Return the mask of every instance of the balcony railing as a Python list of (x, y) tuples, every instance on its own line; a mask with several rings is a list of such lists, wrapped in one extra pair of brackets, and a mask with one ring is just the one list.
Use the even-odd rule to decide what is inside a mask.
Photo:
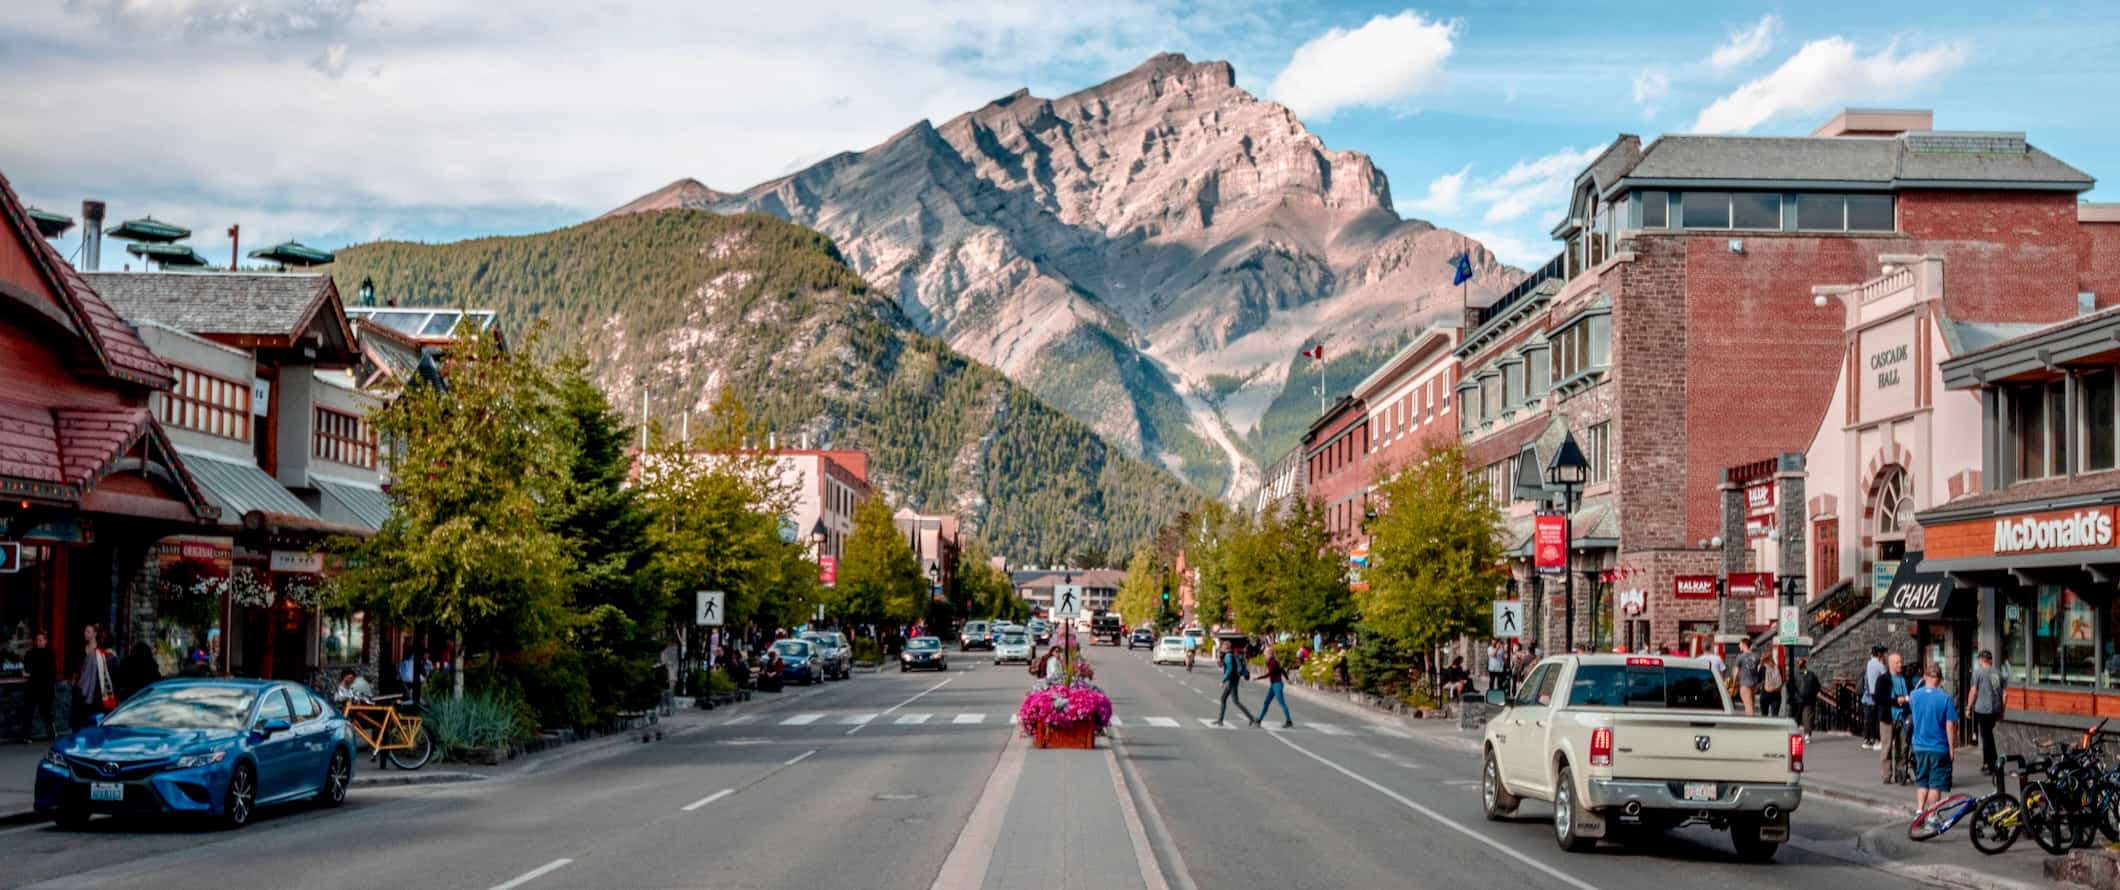
[(1503, 316), (1511, 305), (1524, 298), (1537, 288), (1540, 283), (1549, 279), (1566, 280), (1566, 253), (1562, 252), (1545, 264), (1532, 272), (1517, 285), (1484, 308), (1473, 308), (1468, 310), (1472, 327), (1476, 330), (1490, 321)]

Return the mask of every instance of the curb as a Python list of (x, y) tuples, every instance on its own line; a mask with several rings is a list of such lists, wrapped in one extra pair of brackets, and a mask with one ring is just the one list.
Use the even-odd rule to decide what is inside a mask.
[(399, 771), (395, 774), (364, 776), (356, 776), (350, 787), (385, 787), (486, 781), (493, 777), (484, 774), (465, 771), (422, 771)]
[(1815, 795), (1822, 798), (1867, 809), (1895, 818), (1910, 819), (1915, 813), (1911, 807), (1867, 794), (1826, 785), (1804, 782), (1802, 787), (1806, 795)]

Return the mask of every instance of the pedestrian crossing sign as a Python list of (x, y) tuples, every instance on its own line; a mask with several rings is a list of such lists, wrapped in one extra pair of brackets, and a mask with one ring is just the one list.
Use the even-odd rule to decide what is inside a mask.
[(1498, 600), (1493, 603), (1493, 637), (1500, 639), (1515, 639), (1522, 636), (1523, 617), (1521, 600)]
[(724, 591), (696, 591), (696, 600), (695, 624), (699, 626), (718, 627), (724, 624), (723, 614), (724, 598)]
[(1071, 619), (1081, 617), (1083, 589), (1080, 585), (1064, 584), (1055, 586), (1052, 610), (1052, 617), (1056, 619)]

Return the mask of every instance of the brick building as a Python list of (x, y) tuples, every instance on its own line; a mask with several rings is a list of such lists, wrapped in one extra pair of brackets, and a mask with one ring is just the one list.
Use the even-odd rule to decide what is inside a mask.
[[(1939, 307), (1954, 320), (1970, 323), (2053, 323), (2075, 311), (2050, 299), (2057, 292), (2082, 293), (2096, 306), (2120, 301), (2112, 228), (2076, 202), (2092, 178), (2028, 144), (2022, 134), (1932, 132), (1926, 112), (1848, 112), (1809, 137), (1666, 136), (1648, 145), (1623, 134), (1575, 178), (1567, 218), (1553, 229), (1563, 253), (1488, 308), (1468, 311), (1458, 395), (1468, 457), (1502, 487), (1520, 461), (1549, 461), (1558, 433), (1572, 433), (1592, 460), (1592, 479), (1576, 518), (1577, 640), (1590, 634), (1592, 617), (1617, 631), (1599, 638), (1634, 646), (1675, 644), (1713, 632), (1718, 619), (1716, 602), (1677, 597), (1676, 576), (1718, 574), (1722, 469), (1808, 447), (1847, 357), (1845, 314), (1814, 304), (1813, 285), (1874, 279), (1890, 255), (1940, 256), (1953, 276)], [(1543, 596), (1542, 635), (1558, 640), (1564, 604), (1520, 563), (1515, 584)]]
[(1348, 552), (1367, 541), (1361, 527), (1368, 501), (1368, 479), (1364, 467), (1371, 447), (1366, 409), (1362, 401), (1352, 396), (1342, 396), (1308, 428), (1301, 442), (1305, 459), (1305, 490), (1324, 513), (1326, 527), (1340, 551)]

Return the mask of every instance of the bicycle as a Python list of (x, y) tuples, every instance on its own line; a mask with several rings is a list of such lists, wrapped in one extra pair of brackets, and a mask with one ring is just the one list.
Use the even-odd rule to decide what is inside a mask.
[(371, 750), (374, 762), (380, 767), (385, 761), (403, 770), (418, 770), (433, 758), (434, 744), (431, 734), (425, 729), (416, 703), (407, 703), (402, 707), (414, 713), (409, 716), (401, 712), (400, 705), (394, 702), (401, 696), (392, 695), (377, 697), (365, 702), (345, 702), (340, 709), (361, 743)]
[[(1907, 831), (1912, 841), (1925, 841), (1946, 833), (1969, 816), (1972, 820), (1968, 828), (1974, 848), (1987, 855), (1996, 855), (2008, 850), (2024, 831), (2027, 813), (2025, 806), (2005, 790), (2003, 769), (1998, 767), (1993, 776), (1994, 792), (1976, 798), (1962, 793), (1953, 795), (1917, 815)], [(2024, 757), (2013, 755), (2002, 759), (2002, 767), (2014, 761), (2021, 766), (2025, 764)]]

